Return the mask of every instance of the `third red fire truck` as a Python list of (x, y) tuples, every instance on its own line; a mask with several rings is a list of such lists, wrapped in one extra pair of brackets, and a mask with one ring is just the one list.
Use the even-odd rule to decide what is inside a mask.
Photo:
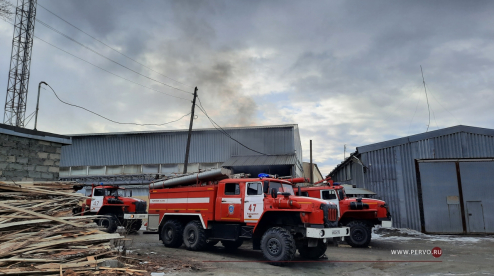
[(273, 178), (268, 175), (261, 174), (259, 178), (229, 178), (219, 169), (198, 174), (157, 182), (150, 185), (150, 199), (148, 223), (148, 230), (160, 232), (160, 240), (168, 247), (180, 247), (183, 243), (188, 250), (203, 250), (215, 245), (220, 241), (226, 249), (235, 249), (240, 247), (245, 239), (251, 239), (255, 250), (261, 250), (265, 258), (272, 264), (281, 265), (293, 260), (297, 249), (302, 257), (312, 259), (320, 258), (326, 252), (326, 238), (343, 237), (349, 235), (349, 227), (338, 227), (337, 206), (319, 199), (295, 196), (292, 181)]

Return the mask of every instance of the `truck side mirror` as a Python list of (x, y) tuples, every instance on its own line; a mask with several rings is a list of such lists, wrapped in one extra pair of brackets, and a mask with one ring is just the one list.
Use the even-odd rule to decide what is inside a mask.
[(277, 188), (272, 188), (271, 190), (271, 194), (272, 198), (277, 198), (278, 194), (278, 192)]
[(300, 196), (301, 196), (301, 191), (300, 186), (298, 186), (297, 195)]
[(266, 193), (264, 194), (268, 193), (269, 189), (269, 181), (264, 181), (263, 189), (263, 193)]

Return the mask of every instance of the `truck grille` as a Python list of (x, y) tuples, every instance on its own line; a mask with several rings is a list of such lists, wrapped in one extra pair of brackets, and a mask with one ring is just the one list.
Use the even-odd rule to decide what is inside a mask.
[(328, 212), (328, 219), (331, 221), (337, 221), (337, 209), (329, 209)]
[(338, 226), (337, 207), (336, 205), (328, 204), (321, 204), (320, 208), (323, 210), (324, 218), (324, 226), (327, 227), (336, 227)]
[(136, 210), (135, 214), (144, 214), (146, 213), (147, 203), (144, 201), (137, 201), (139, 202), (135, 202)]

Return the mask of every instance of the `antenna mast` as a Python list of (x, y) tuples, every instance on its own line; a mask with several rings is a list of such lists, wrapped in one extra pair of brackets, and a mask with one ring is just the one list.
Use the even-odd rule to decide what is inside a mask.
[(4, 124), (20, 127), (24, 127), (27, 97), (29, 81), (32, 50), (34, 34), (35, 21), (37, 0), (19, 0), (18, 3), (20, 3), (16, 8), (15, 20), (9, 76), (4, 113)]

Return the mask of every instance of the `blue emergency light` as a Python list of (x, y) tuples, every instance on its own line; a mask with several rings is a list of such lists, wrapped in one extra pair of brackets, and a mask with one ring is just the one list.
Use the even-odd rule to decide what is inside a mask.
[(268, 178), (271, 176), (269, 174), (263, 173), (259, 173), (258, 176), (260, 178)]

